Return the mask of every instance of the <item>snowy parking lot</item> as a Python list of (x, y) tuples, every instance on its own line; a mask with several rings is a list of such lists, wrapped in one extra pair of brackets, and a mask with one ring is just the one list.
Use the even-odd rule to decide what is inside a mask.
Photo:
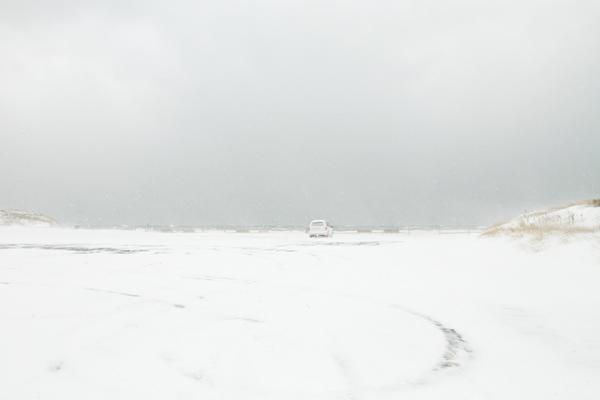
[(476, 233), (417, 232), (394, 234), (336, 234), (333, 238), (309, 239), (301, 232), (241, 233), (209, 232), (177, 233), (13, 227), (0, 229), (0, 399), (434, 399), (600, 399), (600, 236), (594, 234), (573, 235), (565, 239), (533, 240), (479, 237)]

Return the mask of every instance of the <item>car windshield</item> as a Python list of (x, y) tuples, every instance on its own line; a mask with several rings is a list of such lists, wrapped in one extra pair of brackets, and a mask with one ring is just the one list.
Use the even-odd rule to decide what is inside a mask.
[(322, 221), (313, 221), (315, 222), (311, 222), (311, 226), (315, 227), (319, 227), (324, 225), (324, 222)]

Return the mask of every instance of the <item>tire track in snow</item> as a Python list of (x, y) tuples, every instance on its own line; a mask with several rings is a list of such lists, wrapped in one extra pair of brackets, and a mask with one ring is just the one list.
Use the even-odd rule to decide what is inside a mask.
[(0, 250), (43, 250), (66, 251), (72, 252), (78, 254), (91, 254), (104, 253), (125, 255), (152, 252), (151, 254), (160, 254), (166, 252), (164, 247), (151, 246), (135, 247), (130, 246), (114, 247), (105, 247), (82, 244), (41, 244), (19, 243), (14, 243), (12, 244), (0, 244)]
[[(438, 373), (452, 369), (460, 368), (464, 364), (473, 357), (473, 350), (462, 334), (455, 329), (449, 327), (440, 321), (430, 316), (407, 308), (399, 305), (386, 305), (392, 308), (425, 320), (436, 328), (443, 336), (446, 343), (444, 352), (440, 356), (439, 361), (422, 377), (413, 381), (403, 383), (402, 386), (409, 384), (422, 384), (429, 379), (429, 375), (433, 373)], [(261, 284), (265, 284), (261, 282), (230, 277), (203, 275), (198, 276), (181, 276), (185, 279), (192, 279), (208, 281), (218, 281), (226, 283)], [(382, 302), (376, 300), (348, 294), (316, 290), (317, 292), (338, 297), (346, 297), (377, 304), (383, 306)], [(339, 366), (340, 358), (338, 354), (334, 358)], [(301, 290), (316, 291), (311, 288), (304, 288)]]
[[(444, 352), (440, 356), (439, 361), (418, 377), (408, 380), (376, 387), (362, 387), (356, 383), (358, 378), (354, 373), (352, 367), (342, 355), (338, 353), (333, 353), (332, 357), (339, 370), (341, 375), (345, 378), (349, 386), (349, 391), (343, 393), (346, 399), (356, 400), (368, 397), (374, 393), (386, 394), (404, 391), (428, 384), (437, 378), (443, 373), (452, 369), (459, 368), (473, 356), (473, 351), (468, 343), (459, 332), (452, 328), (448, 327), (441, 322), (429, 316), (406, 308), (398, 305), (390, 305), (391, 308), (407, 313), (418, 318), (426, 321), (435, 327), (444, 337), (446, 344)], [(380, 304), (380, 302), (369, 299), (361, 299), (364, 301)], [(351, 297), (356, 299), (356, 297), (348, 295), (347, 297)]]
[(134, 293), (105, 289), (86, 287), (85, 290), (89, 291), (109, 294), (127, 297), (136, 298), (147, 300), (156, 303), (165, 304), (173, 307), (182, 309), (186, 308), (186, 305), (178, 303), (173, 303), (166, 300), (159, 299), (153, 298), (145, 297), (141, 295)]
[(427, 315), (394, 305), (393, 308), (396, 308), (427, 321), (434, 325), (444, 336), (446, 343), (446, 347), (444, 352), (441, 356), (440, 361), (432, 368), (430, 372), (439, 372), (445, 370), (462, 366), (466, 361), (472, 358), (473, 354), (473, 350), (469, 344), (459, 332), (452, 328), (448, 327), (441, 322)]

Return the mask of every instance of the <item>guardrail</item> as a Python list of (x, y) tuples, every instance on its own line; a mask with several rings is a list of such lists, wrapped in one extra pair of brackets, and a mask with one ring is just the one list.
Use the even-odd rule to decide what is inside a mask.
[[(190, 226), (162, 225), (128, 226), (78, 226), (75, 228), (94, 229), (108, 229), (139, 230), (159, 232), (189, 233), (200, 232), (209, 232), (213, 231), (233, 233), (265, 233), (288, 232), (307, 232), (306, 227), (300, 226)], [(339, 226), (334, 226), (334, 233), (376, 234), (408, 234), (420, 232), (436, 232), (439, 234), (453, 234), (478, 233), (485, 229), (485, 227), (477, 226), (451, 226), (431, 225), (391, 226)]]

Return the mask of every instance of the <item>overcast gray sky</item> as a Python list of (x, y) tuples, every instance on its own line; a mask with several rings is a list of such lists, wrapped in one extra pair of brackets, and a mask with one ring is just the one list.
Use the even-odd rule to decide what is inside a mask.
[(487, 224), (530, 208), (600, 196), (600, 1), (491, 1), (225, 0), (185, 1), (112, 0), (0, 1), (0, 207), (42, 211), (64, 222), (108, 224), (299, 224), (320, 216), (338, 224)]

